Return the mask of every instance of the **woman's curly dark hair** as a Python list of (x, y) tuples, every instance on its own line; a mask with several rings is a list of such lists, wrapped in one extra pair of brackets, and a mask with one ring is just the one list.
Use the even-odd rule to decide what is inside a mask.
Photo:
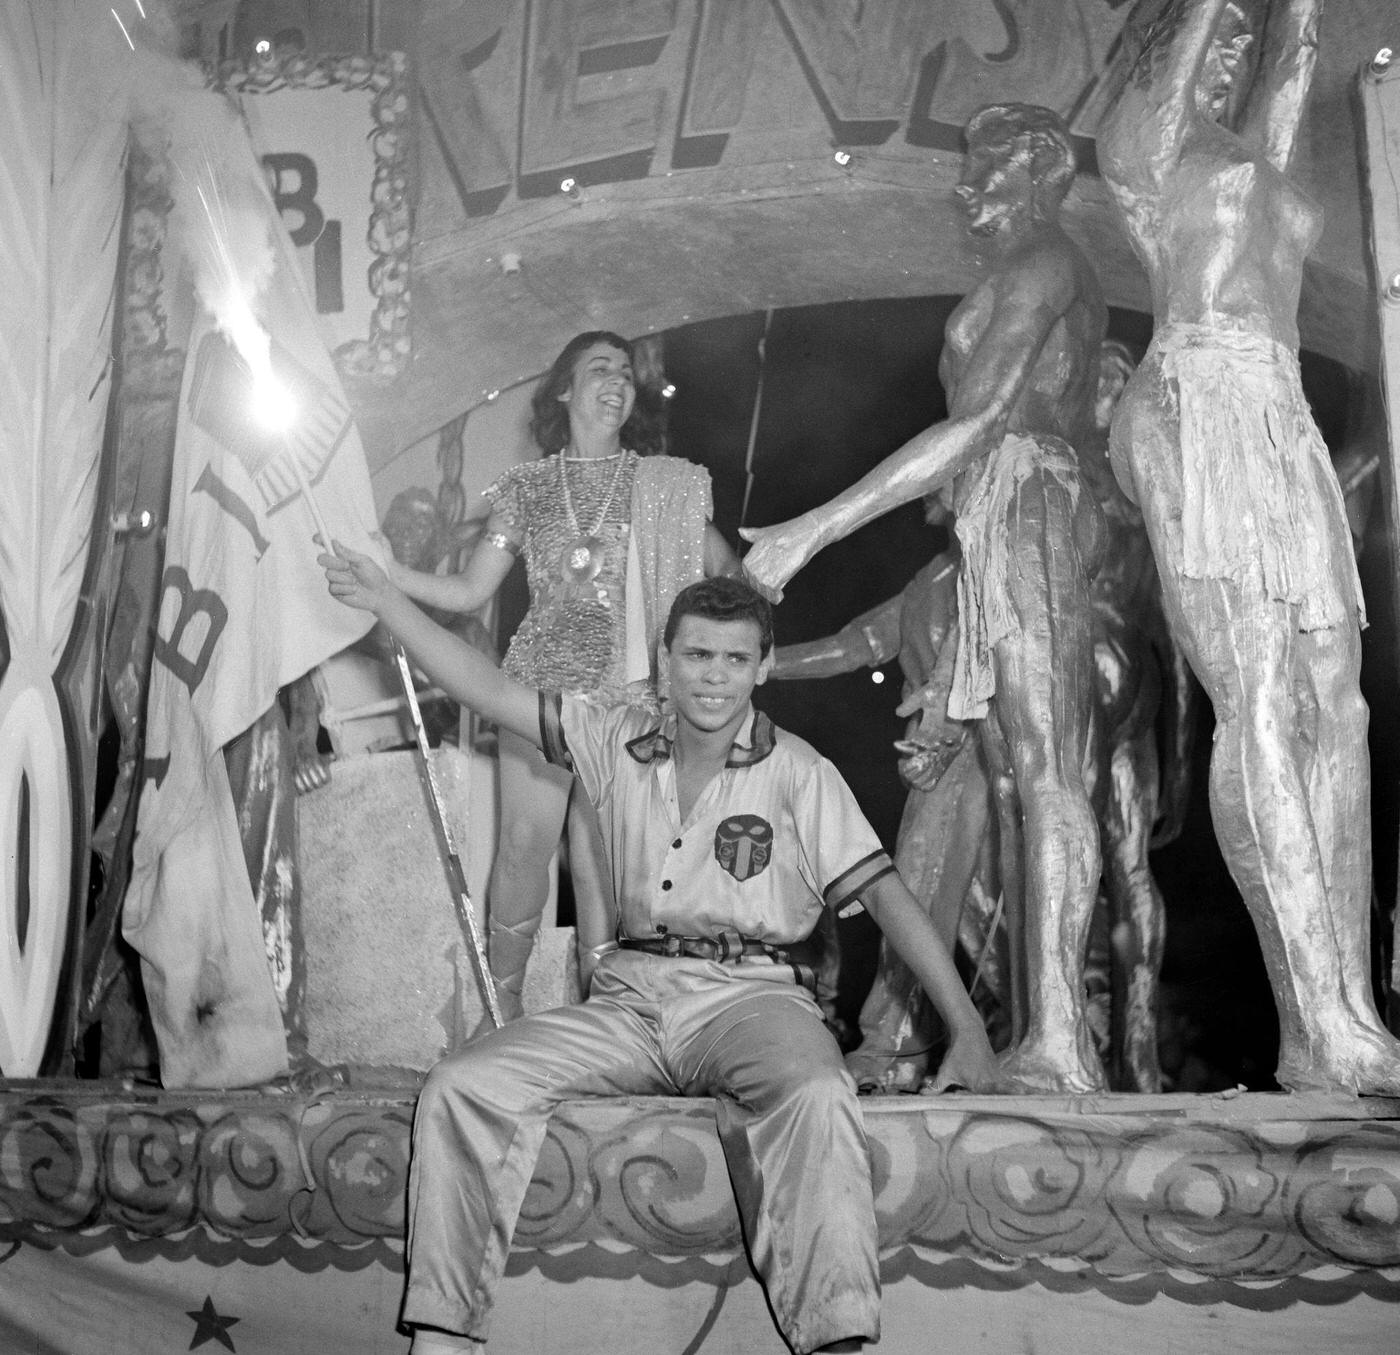
[(665, 403), (660, 391), (643, 382), (642, 375), (636, 372), (633, 345), (615, 332), (600, 330), (580, 333), (568, 342), (539, 383), (532, 397), (531, 434), (543, 453), (551, 454), (568, 446), (570, 432), (568, 404), (558, 398), (570, 387), (579, 355), (595, 344), (603, 343), (622, 351), (634, 365), (635, 403), (631, 415), (621, 431), (621, 445), (642, 455), (659, 454), (665, 449)]

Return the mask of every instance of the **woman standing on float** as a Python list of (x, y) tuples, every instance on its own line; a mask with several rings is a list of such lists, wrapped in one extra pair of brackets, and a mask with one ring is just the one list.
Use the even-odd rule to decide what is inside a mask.
[(1272, 4), (1254, 80), (1245, 82), (1255, 9), (1225, 0), (1170, 0), (1145, 32), (1119, 98), (1099, 134), (1098, 159), (1150, 280), (1157, 326), (1151, 347), (1125, 389), (1112, 428), (1111, 454), (1123, 489), (1143, 510), (1173, 631), (1214, 705), (1217, 726), (1210, 775), (1211, 808), (1221, 848), (1258, 931), (1280, 1015), (1279, 1082), (1286, 1087), (1400, 1093), (1400, 1046), (1379, 1023), (1369, 985), (1370, 840), (1367, 711), (1359, 689), (1361, 596), (1339, 487), (1300, 386), (1296, 319), (1304, 259), (1320, 233), (1321, 210), (1286, 176), (1315, 62), (1320, 0)]
[[(545, 457), (514, 466), (484, 492), (493, 509), (481, 541), (462, 574), (442, 577), (391, 566), (391, 580), (409, 596), (426, 605), (464, 613), (479, 608), (495, 594), (519, 554), (526, 560), (531, 604), (504, 657), (504, 671), (529, 686), (590, 696), (602, 704), (653, 702), (656, 641), (675, 592), (704, 575), (738, 571), (737, 559), (712, 523), (709, 474), (686, 460), (660, 455), (664, 432), (656, 393), (637, 390), (631, 344), (609, 331), (580, 333), (566, 345), (532, 396), (531, 432)], [(569, 808), (572, 779), (517, 736), (500, 731), (500, 836), (488, 888), (490, 965), (506, 1020), (520, 1016), (524, 973), (548, 894), (548, 868)], [(569, 815), (570, 867), (578, 909), (580, 965), (585, 992), (600, 950), (611, 942), (612, 912), (596, 813), (581, 794)]]

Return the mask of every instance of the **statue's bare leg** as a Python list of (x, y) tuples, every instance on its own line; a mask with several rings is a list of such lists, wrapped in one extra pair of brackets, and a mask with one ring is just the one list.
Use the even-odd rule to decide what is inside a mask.
[[(1215, 708), (1216, 728), (1210, 775), (1211, 812), (1222, 852), (1254, 922), (1279, 1011), (1280, 1041), (1278, 1080), (1289, 1089), (1332, 1088), (1400, 1095), (1400, 1043), (1356, 1014), (1343, 977), (1343, 949), (1357, 946), (1357, 938), (1342, 939), (1334, 919), (1310, 787), (1304, 775), (1296, 675), (1299, 641), (1296, 607), (1244, 597), (1233, 582), (1162, 579), (1169, 613)], [(1326, 811), (1321, 818), (1330, 837), (1334, 834), (1335, 815)]]
[[(1120, 404), (1114, 442), (1126, 449), (1158, 568), (1164, 612), (1173, 635), (1211, 701), (1217, 721), (1209, 776), (1212, 817), (1223, 856), (1256, 928), (1280, 1018), (1279, 1082), (1289, 1088), (1332, 1088), (1400, 1095), (1400, 1043), (1356, 1012), (1349, 973), (1366, 969), (1365, 940), (1354, 918), (1369, 907), (1369, 850), (1364, 715), (1356, 688), (1359, 638), (1351, 625), (1309, 635), (1299, 634), (1297, 608), (1258, 596), (1229, 581), (1187, 578), (1183, 566), (1180, 429), (1163, 414), (1163, 400), (1148, 388), (1148, 395)], [(1349, 873), (1336, 906), (1328, 894)]]
[(1100, 611), (1095, 643), (1096, 703), (1091, 730), (1093, 782), (1091, 798), (1100, 827), (1108, 921), (1109, 1038), (1106, 1060), (1113, 1089), (1155, 1093), (1161, 1090), (1161, 1072), (1157, 1046), (1159, 983), (1165, 936), (1165, 907), (1148, 859), (1160, 792), (1155, 720), (1164, 689), (1150, 637), (1122, 622), (1115, 612)]
[(546, 763), (534, 747), (504, 729), (499, 734), (499, 827), (497, 850), (487, 890), (490, 964), (505, 1020), (513, 1020), (521, 1014), (525, 969), (538, 931), (549, 890), (548, 865), (560, 841), (573, 778), (565, 771)]
[(1020, 625), (995, 645), (996, 691), (993, 712), (1010, 756), (1022, 812), (1025, 892), (1023, 939), (1028, 989), (1026, 1034), (1003, 1061), (1008, 1076), (1024, 1088), (1063, 1091), (1100, 1091), (1106, 1084), (1089, 1025), (1083, 980), (1083, 961), (1100, 875), (1099, 833), (1082, 774), (1094, 695), (1093, 626), (1088, 587), (1092, 563), (1084, 558), (1085, 540), (1096, 540), (1103, 530), (1098, 507), (1086, 493), (1074, 504), (1068, 487), (1039, 471), (1020, 484), (1008, 513), (1008, 589)]
[(1026, 897), (1022, 810), (1016, 784), (1015, 767), (1006, 735), (997, 719), (996, 702), (980, 726), (980, 741), (987, 767), (992, 802), (997, 816), (995, 842), (1001, 906), (1008, 941), (1004, 964), (1006, 987), (1004, 995), (1012, 1046), (1019, 1044), (1026, 1034), (1029, 1021), (1029, 987), (1026, 950), (1024, 942)]
[(1158, 771), (1154, 731), (1150, 728), (1116, 740), (1110, 765), (1108, 799), (1103, 826), (1106, 886), (1110, 904), (1112, 1001), (1111, 1006), (1111, 1042), (1114, 1086), (1121, 1090), (1160, 1092), (1161, 1072), (1157, 1046), (1159, 983), (1165, 936), (1165, 905), (1149, 863), (1149, 849), (1156, 808)]
[(1307, 788), (1342, 969), (1342, 983), (1356, 1017), (1379, 1032), (1385, 1030), (1375, 1007), (1370, 975), (1372, 886), (1369, 749), (1367, 743), (1368, 711), (1359, 689), (1360, 641), (1358, 629), (1347, 625), (1298, 636), (1299, 691), (1304, 703), (1305, 732), (1300, 741)]

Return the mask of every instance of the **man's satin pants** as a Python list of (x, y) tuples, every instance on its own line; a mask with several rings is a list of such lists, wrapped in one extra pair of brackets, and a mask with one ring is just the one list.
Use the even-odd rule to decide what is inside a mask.
[(761, 958), (738, 965), (622, 951), (603, 958), (585, 1003), (524, 1018), (479, 1039), (433, 1068), (417, 1104), (409, 1192), (409, 1274), (404, 1321), (486, 1339), (493, 1297), (554, 1104), (573, 1097), (658, 1094), (714, 1096), (717, 1124), (749, 1250), (784, 1336), (798, 1353), (851, 1337), (878, 1338), (879, 1286), (876, 1231), (867, 1144), (853, 1081), (811, 995), (794, 981), (792, 970)]

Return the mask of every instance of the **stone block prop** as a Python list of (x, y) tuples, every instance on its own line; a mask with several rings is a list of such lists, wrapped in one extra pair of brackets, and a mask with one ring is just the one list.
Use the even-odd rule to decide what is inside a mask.
[[(454, 906), (450, 876), (415, 752), (390, 750), (335, 761), (330, 784), (298, 799), (307, 974), (306, 1017), (309, 1054), (324, 1063), (425, 1070), (476, 1030), (485, 1009), (473, 962)], [(480, 753), (445, 746), (434, 752), (436, 776), (446, 805), (450, 831), (464, 865), (479, 927), (485, 935), (485, 886), (496, 836), (495, 760)], [(527, 1013), (579, 1000), (573, 928), (543, 927), (527, 972), (524, 999)]]

